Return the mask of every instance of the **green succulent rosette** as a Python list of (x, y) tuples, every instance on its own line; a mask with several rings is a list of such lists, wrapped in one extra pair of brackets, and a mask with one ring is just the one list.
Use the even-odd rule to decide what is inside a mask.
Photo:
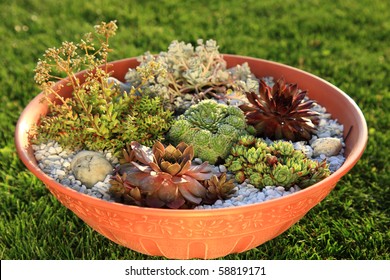
[(237, 142), (233, 147), (230, 154), (226, 159), (225, 165), (229, 171), (235, 174), (235, 180), (240, 183), (248, 179), (250, 184), (260, 188), (267, 186), (282, 186), (288, 189), (295, 185), (304, 188), (316, 183), (330, 175), (330, 172), (326, 161), (318, 162), (307, 158), (301, 150), (295, 150), (292, 143), (288, 141), (275, 141), (268, 145), (263, 139), (255, 137), (251, 135), (240, 136)]
[(194, 146), (195, 156), (214, 165), (220, 159), (224, 159), (228, 156), (233, 145), (239, 137), (246, 134), (246, 124), (243, 112), (237, 107), (220, 104), (213, 100), (205, 100), (191, 107), (175, 121), (168, 133), (168, 139), (174, 144), (182, 142), (182, 141)]

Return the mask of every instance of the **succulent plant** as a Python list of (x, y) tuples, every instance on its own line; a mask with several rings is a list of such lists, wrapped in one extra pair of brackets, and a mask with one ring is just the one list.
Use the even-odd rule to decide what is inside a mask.
[[(127, 93), (121, 92), (120, 87), (113, 82), (109, 68), (108, 55), (111, 50), (108, 44), (109, 40), (115, 33), (117, 29), (115, 21), (107, 23), (103, 22), (95, 27), (95, 34), (88, 33), (79, 43), (65, 42), (58, 48), (49, 48), (45, 53), (42, 60), (39, 60), (35, 69), (35, 80), (45, 93), (43, 99), (49, 103), (49, 112), (46, 116), (42, 116), (39, 123), (30, 130), (30, 137), (33, 143), (46, 143), (49, 139), (57, 142), (63, 147), (70, 147), (74, 149), (101, 150), (111, 150), (116, 153), (120, 152), (126, 143), (135, 140), (146, 145), (152, 145), (155, 140), (162, 141), (171, 124), (172, 118), (172, 112), (164, 109), (162, 99), (158, 97), (142, 96), (136, 95), (139, 89), (133, 88)], [(60, 76), (66, 76), (72, 89), (72, 98), (64, 98), (59, 93), (62, 87), (52, 87), (56, 81), (64, 78)], [(150, 65), (154, 72), (140, 72), (140, 86), (146, 84), (149, 79), (153, 79), (155, 72), (159, 74), (159, 65)], [(86, 69), (84, 83), (76, 75), (81, 69)], [(56, 102), (52, 101), (52, 96), (56, 96)]]
[(214, 164), (219, 160), (227, 157), (233, 144), (241, 135), (246, 134), (246, 126), (244, 114), (239, 108), (232, 106), (228, 106), (224, 104), (220, 104), (213, 100), (204, 100), (199, 103), (190, 107), (187, 111), (176, 120), (169, 131), (167, 137), (172, 143), (176, 144), (182, 141), (194, 146), (195, 156)]
[[(198, 40), (196, 48), (188, 43), (176, 41), (172, 41), (168, 48), (168, 52), (161, 52), (159, 55), (155, 56), (147, 52), (139, 59), (140, 65), (135, 69), (130, 69), (125, 77), (126, 81), (134, 86), (138, 86), (141, 80), (140, 73), (154, 73), (154, 79), (148, 79), (148, 83), (141, 87), (143, 94), (148, 94), (160, 96), (175, 108), (177, 103), (183, 103), (176, 98), (190, 93), (193, 98), (193, 105), (200, 100), (212, 97), (218, 99), (240, 98), (238, 96), (244, 96), (244, 92), (251, 90), (257, 90), (258, 84), (256, 79), (251, 73), (248, 64), (239, 65), (232, 69), (227, 69), (225, 60), (219, 52), (217, 43), (213, 40), (207, 40), (204, 44), (203, 40)], [(150, 70), (156, 64), (160, 65), (159, 71)]]
[(231, 195), (235, 193), (234, 187), (235, 189), (234, 179), (227, 180), (227, 178), (226, 173), (223, 173), (219, 178), (217, 175), (213, 175), (209, 180), (204, 181), (204, 185), (205, 185), (207, 189), (207, 193), (205, 198), (203, 202), (205, 203), (203, 204), (211, 204), (215, 202), (216, 200), (221, 199), (221, 200), (228, 199)]
[(131, 185), (127, 180), (127, 175), (125, 172), (123, 175), (116, 174), (110, 181), (111, 186), (109, 191), (117, 202), (128, 204), (132, 205), (143, 206), (144, 202), (144, 199), (139, 188)]
[[(207, 190), (201, 182), (210, 179), (213, 175), (212, 170), (212, 166), (205, 162), (200, 165), (193, 164), (192, 161), (194, 154), (193, 147), (181, 142), (175, 147), (171, 145), (165, 146), (159, 142), (155, 143), (152, 149), (139, 144), (140, 143), (134, 141), (131, 143), (132, 153), (135, 160), (118, 168), (118, 173), (112, 178), (113, 184), (111, 191), (124, 202), (125, 198), (133, 204), (159, 208), (163, 207), (174, 208), (191, 208), (201, 203), (203, 199), (207, 197)], [(137, 187), (141, 193), (139, 197)], [(123, 192), (123, 188), (128, 189)]]
[(313, 105), (314, 101), (305, 99), (307, 91), (301, 91), (296, 84), (285, 83), (284, 79), (280, 78), (272, 87), (268, 86), (263, 80), (260, 79), (259, 94), (252, 91), (245, 93), (250, 104), (243, 104), (239, 107), (245, 112), (247, 123), (255, 128), (257, 136), (263, 137), (267, 137), (271, 139), (282, 139), (294, 141), (303, 140), (310, 140), (312, 135), (316, 130), (316, 126), (319, 122), (319, 113), (311, 109)]
[(231, 172), (235, 173), (235, 179), (240, 183), (247, 179), (256, 187), (275, 186), (282, 186), (286, 188), (296, 185), (302, 188), (307, 187), (329, 176), (330, 172), (326, 161), (320, 162), (312, 160), (306, 157), (303, 152), (299, 150), (295, 150), (292, 143), (287, 141), (275, 141), (269, 145), (262, 139), (249, 135), (240, 137), (237, 143), (233, 147), (229, 156), (226, 160), (225, 165)]

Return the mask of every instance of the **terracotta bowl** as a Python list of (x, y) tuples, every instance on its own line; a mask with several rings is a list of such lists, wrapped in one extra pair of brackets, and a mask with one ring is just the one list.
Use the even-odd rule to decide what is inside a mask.
[[(58, 183), (41, 171), (37, 164), (28, 140), (28, 132), (32, 124), (37, 122), (41, 114), (46, 114), (48, 109), (47, 104), (40, 102), (42, 95), (35, 96), (22, 113), (16, 127), (15, 140), (19, 156), (29, 170), (41, 180), (58, 200), (99, 233), (116, 243), (145, 254), (176, 259), (187, 259), (194, 258), (211, 259), (249, 250), (274, 238), (284, 232), (300, 219), (312, 208), (326, 197), (340, 179), (344, 175), (354, 166), (364, 151), (367, 140), (367, 128), (363, 114), (353, 100), (342, 91), (326, 81), (306, 72), (282, 64), (254, 58), (231, 55), (224, 55), (229, 67), (248, 62), (253, 73), (258, 77), (266, 76), (283, 77), (289, 82), (298, 83), (299, 87), (308, 90), (309, 96), (327, 109), (344, 127), (345, 137), (348, 133), (345, 152), (346, 160), (342, 167), (326, 179), (308, 188), (296, 193), (262, 203), (223, 209), (199, 210), (178, 210), (145, 208), (104, 201), (75, 191)], [(129, 68), (135, 68), (138, 64), (135, 58), (113, 61), (111, 65), (115, 78), (122, 79)], [(61, 95), (70, 96), (71, 90), (68, 86), (61, 90)], [(82, 72), (77, 75), (82, 78)]]

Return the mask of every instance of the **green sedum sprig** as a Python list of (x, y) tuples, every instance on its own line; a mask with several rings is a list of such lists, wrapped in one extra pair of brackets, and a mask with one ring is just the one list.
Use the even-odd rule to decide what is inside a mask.
[[(107, 23), (103, 22), (95, 27), (95, 33), (87, 33), (79, 43), (65, 42), (58, 48), (49, 48), (45, 53), (43, 59), (38, 61), (35, 71), (35, 80), (41, 87), (44, 93), (44, 100), (49, 103), (49, 114), (42, 116), (40, 122), (30, 133), (33, 142), (38, 143), (55, 140), (65, 147), (71, 147), (75, 149), (84, 148), (92, 150), (112, 150), (116, 152), (120, 152), (127, 142), (136, 141), (146, 145), (152, 145), (155, 140), (163, 140), (165, 132), (169, 129), (172, 118), (172, 113), (163, 109), (160, 97), (153, 98), (139, 95), (139, 89), (133, 87), (129, 93), (123, 93), (112, 83), (108, 81), (110, 74), (107, 59), (110, 51), (109, 38), (115, 35), (117, 28), (115, 21)], [(72, 98), (64, 98), (59, 93), (63, 86), (54, 87), (55, 82), (67, 78), (72, 89)], [(147, 73), (140, 73), (141, 81), (139, 87), (151, 79), (157, 70), (159, 65), (155, 65), (156, 71)], [(83, 81), (76, 77), (76, 73), (86, 68)], [(53, 94), (56, 101), (52, 101)]]

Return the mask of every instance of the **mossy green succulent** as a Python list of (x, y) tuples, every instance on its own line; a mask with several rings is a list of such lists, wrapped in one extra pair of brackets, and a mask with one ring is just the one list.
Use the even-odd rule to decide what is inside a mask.
[(233, 147), (230, 154), (227, 158), (225, 164), (229, 171), (235, 173), (236, 180), (240, 183), (247, 179), (252, 184), (257, 187), (274, 186), (281, 186), (288, 188), (297, 185), (302, 188), (307, 187), (329, 176), (330, 172), (326, 162), (320, 162), (312, 160), (306, 157), (302, 151), (295, 150), (292, 143), (287, 141), (276, 141), (268, 145), (263, 139), (255, 137), (251, 135), (244, 135), (239, 138), (237, 143)]
[(240, 136), (246, 134), (246, 124), (244, 115), (240, 109), (236, 107), (218, 103), (213, 100), (205, 100), (191, 107), (175, 121), (168, 133), (168, 139), (175, 144), (182, 141), (187, 143), (193, 145), (195, 152), (195, 156), (203, 160), (208, 161), (212, 164), (216, 163), (218, 159), (223, 159), (228, 156), (232, 146)]

